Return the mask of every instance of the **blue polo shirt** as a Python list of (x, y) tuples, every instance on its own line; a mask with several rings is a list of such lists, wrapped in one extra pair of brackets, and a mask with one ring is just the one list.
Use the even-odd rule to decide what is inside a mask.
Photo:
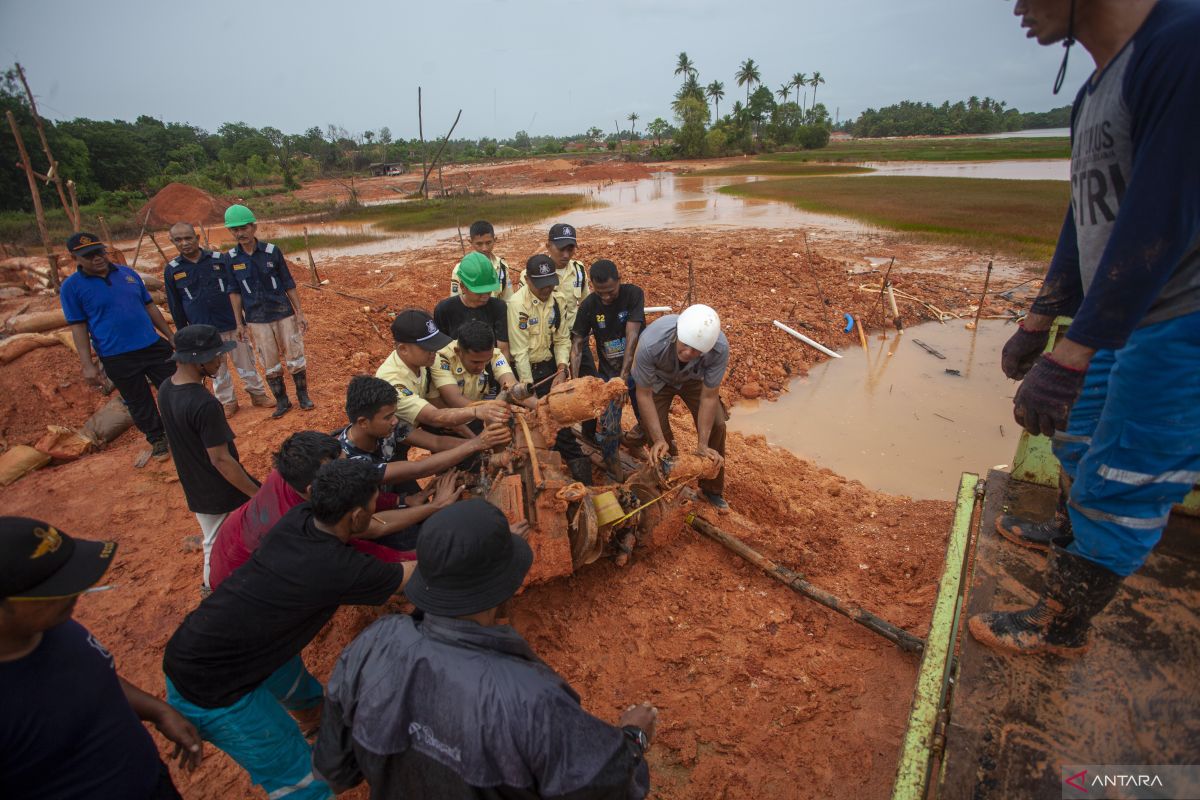
[(193, 324), (208, 324), (223, 332), (233, 331), (236, 327), (232, 306), (228, 296), (229, 280), (224, 259), (220, 253), (202, 250), (199, 260), (194, 263), (181, 255), (168, 263), (164, 271), (166, 299), (177, 329)]
[(295, 284), (282, 253), (275, 245), (258, 241), (253, 253), (248, 254), (238, 245), (228, 251), (225, 256), (230, 278), (229, 292), (241, 295), (245, 321), (252, 323), (268, 323), (291, 316), (294, 311), (285, 291), (295, 288)]
[(102, 357), (110, 357), (146, 348), (156, 343), (160, 338), (146, 310), (152, 300), (140, 276), (127, 266), (108, 263), (108, 273), (101, 277), (91, 276), (79, 269), (62, 283), (60, 294), (60, 302), (68, 324), (86, 323), (94, 349)]

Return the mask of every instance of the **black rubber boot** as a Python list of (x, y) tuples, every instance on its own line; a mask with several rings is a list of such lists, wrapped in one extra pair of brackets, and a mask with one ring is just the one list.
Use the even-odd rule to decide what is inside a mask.
[(266, 381), (271, 392), (274, 396), (276, 401), (276, 409), (270, 414), (271, 418), (279, 418), (291, 410), (292, 406), (286, 392), (285, 378), (281, 374), (280, 376), (268, 377)]
[(307, 378), (306, 371), (300, 371), (292, 375), (300, 408), (303, 410), (312, 410), (315, 406), (307, 392)]
[(1074, 538), (1067, 506), (1070, 489), (1070, 479), (1061, 475), (1054, 519), (1047, 521), (1035, 521), (1015, 515), (1003, 514), (998, 517), (995, 524), (997, 532), (1006, 539), (1021, 546), (1045, 552), (1050, 548), (1051, 542), (1062, 539), (1061, 547), (1066, 547)]
[(1123, 581), (1122, 577), (1087, 559), (1066, 551), (1057, 539), (1051, 546), (1044, 594), (1032, 608), (1010, 612), (990, 612), (974, 616), (969, 621), (970, 632), (976, 640), (992, 649), (1019, 654), (1047, 652), (1066, 657), (1081, 655), (1088, 650), (1091, 621), (1112, 600)]
[(592, 485), (592, 464), (589, 458), (583, 457), (569, 460), (567, 464), (570, 474), (574, 480), (588, 486)]

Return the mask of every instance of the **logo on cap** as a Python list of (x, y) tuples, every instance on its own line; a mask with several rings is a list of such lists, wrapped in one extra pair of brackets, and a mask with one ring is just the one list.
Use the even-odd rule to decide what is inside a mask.
[(52, 527), (46, 528), (34, 528), (34, 535), (41, 541), (30, 557), (31, 560), (39, 558), (49, 553), (55, 552), (62, 546), (62, 538), (58, 531)]
[(426, 320), (426, 329), (429, 334), (436, 334), (438, 331), (436, 324), (432, 319)]
[(82, 235), (79, 240), (79, 244), (84, 245), (88, 245), (94, 243), (95, 241), (94, 239), (86, 235)]
[(562, 233), (567, 236), (573, 236), (574, 232), (570, 226), (564, 226)]

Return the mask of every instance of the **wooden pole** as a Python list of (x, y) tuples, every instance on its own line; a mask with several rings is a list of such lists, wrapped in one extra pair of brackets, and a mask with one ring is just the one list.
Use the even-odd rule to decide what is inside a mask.
[(310, 271), (310, 277), (312, 286), (320, 288), (320, 280), (312, 253), (309, 244), (307, 227), (303, 227), (303, 234)]
[(983, 289), (973, 326), (977, 328), (982, 312), (988, 289), (993, 268), (993, 261), (989, 260)]
[(59, 280), (57, 256), (52, 249), (40, 196), (39, 188), (34, 177), (32, 166), (15, 118), (11, 110), (6, 112), (6, 117), (17, 144), (21, 161), (27, 177), (29, 188), (31, 192), (37, 224), (49, 264), (49, 281), (51, 289), (57, 293), (60, 285)]
[(806, 266), (812, 279), (816, 286), (819, 298), (821, 302), (821, 315), (822, 325), (825, 330), (827, 336), (831, 335), (827, 314), (829, 304), (824, 294), (822, 285), (812, 266), (811, 259), (811, 253), (807, 238), (807, 234), (805, 231), (804, 236), (806, 255)]
[(72, 180), (67, 180), (67, 186), (70, 198), (74, 225), (74, 230), (78, 231), (82, 226), (81, 217), (76, 189), (76, 183)]
[(686, 306), (691, 306), (695, 301), (695, 276), (693, 262), (689, 255), (688, 262), (688, 286)]
[(59, 175), (58, 164), (54, 159), (46, 138), (42, 121), (38, 112), (34, 97), (26, 80), (23, 69), (18, 62), (15, 66), (27, 96), (43, 150), (47, 158), (49, 166), (47, 174), (55, 183), (63, 208), (68, 220), (72, 222), (74, 230), (78, 231), (81, 223), (76, 213), (73, 217), (71, 208), (68, 203), (61, 176)]
[(861, 345), (865, 353), (869, 356), (868, 346), (864, 329), (860, 317), (855, 317), (854, 319)]
[(112, 235), (110, 230), (107, 225), (104, 215), (98, 215), (98, 219), (101, 231), (101, 234), (104, 238), (104, 240), (107, 244), (112, 245)]
[(443, 139), (433, 160), (426, 168), (422, 184), (422, 192), (428, 197), (427, 190), (428, 178), (433, 166), (437, 163), (449, 139), (457, 125), (461, 117), (462, 110), (460, 108), (453, 124)]
[(158, 243), (152, 230), (148, 232), (149, 237), (158, 252), (165, 262), (169, 262), (171, 259), (167, 256)]
[(423, 180), (420, 191), (425, 199), (428, 199), (426, 184), (428, 176), (428, 169), (426, 147), (423, 133), (422, 87), (418, 86), (418, 110), (419, 136), (421, 144), (423, 169)]
[(133, 262), (130, 266), (135, 269), (140, 255), (140, 248), (146, 232), (146, 221), (149, 215), (149, 209), (143, 221), (137, 242), (135, 246), (135, 253)]

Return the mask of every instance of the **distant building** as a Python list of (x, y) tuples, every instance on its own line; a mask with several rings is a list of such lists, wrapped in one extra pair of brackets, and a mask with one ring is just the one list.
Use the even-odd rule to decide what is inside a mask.
[(407, 173), (408, 167), (406, 163), (402, 162), (381, 162), (368, 165), (368, 169), (373, 176), (400, 175)]

